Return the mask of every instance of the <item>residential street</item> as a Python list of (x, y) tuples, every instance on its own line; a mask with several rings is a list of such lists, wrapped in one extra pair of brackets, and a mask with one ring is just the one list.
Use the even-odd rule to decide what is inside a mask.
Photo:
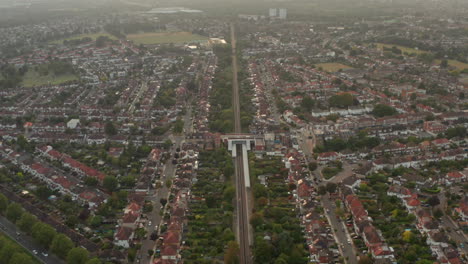
[(345, 224), (336, 217), (335, 211), (336, 207), (334, 201), (330, 200), (328, 194), (321, 197), (322, 205), (324, 207), (325, 213), (328, 219), (333, 231), (335, 238), (338, 242), (340, 251), (347, 263), (352, 264), (357, 264), (358, 262), (356, 255), (357, 254), (354, 245), (348, 243), (348, 240), (351, 240), (346, 228)]
[[(54, 255), (50, 254), (46, 257), (41, 254), (43, 252), (48, 252), (32, 240), (32, 238), (17, 229), (15, 225), (10, 222), (2, 216), (0, 216), (0, 228), (2, 233), (7, 235), (28, 251), (29, 251), (31, 255), (35, 256), (41, 263), (50, 264), (62, 264), (66, 263)], [(36, 256), (32, 251), (36, 250), (39, 252)], [(17, 235), (18, 232), (21, 235)]]
[[(348, 239), (352, 241), (347, 231), (345, 224), (340, 219), (336, 217), (335, 211), (336, 207), (335, 203), (330, 198), (328, 194), (321, 196), (321, 203), (324, 209), (324, 214), (325, 214), (332, 229), (335, 240), (338, 244), (338, 248), (341, 254), (345, 259), (346, 263), (353, 264), (357, 264), (358, 260), (356, 256), (357, 253), (353, 245), (348, 244)], [(323, 183), (323, 178), (319, 172), (313, 174), (316, 178), (320, 177)], [(313, 140), (309, 143), (313, 145), (315, 144), (315, 137), (312, 132)], [(347, 172), (348, 170), (347, 168), (349, 164), (344, 165), (344, 171)], [(308, 162), (309, 156), (305, 155), (305, 160), (307, 164)], [(317, 188), (321, 184), (314, 184), (314, 187)], [(303, 137), (305, 138), (306, 133), (302, 133)], [(313, 152), (313, 146), (312, 149), (310, 156)], [(306, 153), (303, 146), (304, 153)], [(320, 170), (320, 168), (317, 169)]]
[[(151, 263), (152, 259), (148, 255), (148, 250), (155, 249), (155, 241), (150, 240), (151, 233), (158, 227), (158, 235), (160, 232), (160, 228), (164, 214), (161, 214), (162, 207), (161, 209), (160, 199), (163, 198), (168, 199), (170, 189), (167, 188), (165, 183), (167, 179), (171, 179), (175, 176), (176, 166), (172, 162), (176, 149), (180, 147), (184, 141), (185, 137), (184, 134), (176, 136), (170, 135), (169, 137), (173, 143), (173, 145), (170, 151), (170, 157), (166, 162), (164, 166), (164, 171), (160, 179), (162, 183), (161, 188), (151, 191), (150, 195), (145, 198), (153, 203), (153, 211), (148, 214), (147, 236), (146, 240), (142, 241), (142, 245), (135, 263), (140, 263), (144, 264)], [(192, 126), (191, 115), (191, 107), (189, 107), (184, 117), (184, 130), (186, 131), (190, 130)], [(152, 225), (149, 225), (150, 221)]]

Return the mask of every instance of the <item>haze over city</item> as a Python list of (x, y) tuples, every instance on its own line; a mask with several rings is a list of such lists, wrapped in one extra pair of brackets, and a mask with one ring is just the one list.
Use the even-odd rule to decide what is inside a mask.
[(434, 264), (468, 264), (468, 147), (467, 143), (468, 109), (468, 1), (458, 0), (113, 0), (0, 0), (0, 264), (307, 264)]

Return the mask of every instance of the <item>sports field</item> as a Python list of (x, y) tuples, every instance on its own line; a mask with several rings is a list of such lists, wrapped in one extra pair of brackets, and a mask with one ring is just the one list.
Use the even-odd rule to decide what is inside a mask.
[[(448, 64), (451, 66), (455, 67), (457, 70), (461, 71), (467, 69), (468, 69), (468, 64), (459, 61), (453, 60), (448, 60)], [(436, 63), (439, 64), (441, 63), (441, 60), (436, 60)]]
[(154, 44), (177, 43), (206, 42), (208, 38), (188, 32), (159, 32), (157, 33), (149, 33), (133, 34), (127, 35), (127, 39), (131, 40), (137, 44), (149, 45)]
[(82, 39), (87, 37), (92, 39), (94, 40), (101, 36), (105, 36), (109, 38), (110, 39), (114, 40), (118, 39), (114, 36), (110, 34), (106, 33), (97, 33), (93, 34), (83, 34), (77, 35), (70, 37), (50, 42), (50, 43), (57, 44), (61, 44), (66, 40), (70, 41), (71, 40)]
[(427, 51), (419, 50), (417, 49), (404, 46), (388, 44), (380, 43), (376, 43), (377, 47), (379, 50), (383, 50), (383, 46), (384, 47), (391, 49), (393, 47), (395, 47), (399, 49), (404, 53), (411, 54), (418, 54), (427, 53)]
[(76, 75), (72, 74), (68, 74), (58, 75), (58, 76), (52, 73), (50, 73), (47, 75), (41, 75), (36, 71), (32, 69), (31, 69), (24, 75), (22, 85), (25, 87), (31, 87), (45, 85), (49, 84), (54, 85), (60, 84), (69, 81), (77, 80), (78, 79)]
[(336, 72), (340, 70), (341, 69), (351, 69), (352, 67), (339, 63), (319, 63), (321, 64), (316, 64), (316, 68), (321, 68), (325, 71), (330, 72)]

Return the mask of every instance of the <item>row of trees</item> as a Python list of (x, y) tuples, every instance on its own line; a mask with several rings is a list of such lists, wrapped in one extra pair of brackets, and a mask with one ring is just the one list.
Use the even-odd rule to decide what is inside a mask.
[[(56, 231), (53, 227), (40, 221), (33, 215), (25, 211), (20, 204), (14, 202), (10, 203), (6, 197), (2, 194), (0, 194), (0, 214), (6, 216), (9, 221), (16, 224), (19, 229), (32, 237), (34, 241), (62, 259), (66, 260), (68, 264), (97, 264), (102, 263), (97, 259), (89, 259), (89, 252), (85, 249), (81, 247), (76, 247), (69, 237)], [(3, 256), (0, 252), (0, 263), (12, 263), (13, 254)]]
[(255, 179), (260, 175), (268, 175), (268, 185), (264, 186), (256, 180), (252, 188), (254, 197), (255, 211), (251, 216), (250, 222), (254, 230), (255, 241), (253, 251), (255, 263), (291, 263), (298, 264), (307, 263), (306, 253), (304, 247), (300, 224), (295, 211), (292, 206), (288, 201), (289, 193), (297, 187), (294, 184), (288, 185), (284, 183), (286, 173), (277, 174), (283, 166), (280, 160), (275, 158), (271, 159), (254, 159), (251, 157), (249, 164), (251, 172), (251, 179)]
[(231, 65), (232, 61), (231, 54), (231, 49), (229, 45), (224, 46), (215, 46), (214, 51), (218, 58), (218, 68), (213, 81), (213, 88), (211, 94), (211, 104), (212, 108), (210, 114), (209, 122), (210, 130), (223, 133), (232, 132), (234, 128), (234, 114), (232, 108), (232, 78), (233, 78)]
[(370, 137), (365, 135), (365, 133), (362, 133), (356, 137), (351, 137), (347, 140), (339, 138), (335, 138), (330, 140), (325, 141), (323, 145), (315, 147), (314, 152), (319, 153), (333, 151), (341, 151), (346, 149), (354, 151), (364, 149), (372, 149), (380, 144), (380, 139), (377, 137)]

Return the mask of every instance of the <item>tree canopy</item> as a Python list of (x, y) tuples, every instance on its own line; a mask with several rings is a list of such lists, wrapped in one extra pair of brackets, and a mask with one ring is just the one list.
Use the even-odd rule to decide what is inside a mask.
[(349, 93), (341, 93), (343, 94), (339, 94), (331, 96), (328, 101), (331, 107), (346, 108), (355, 104), (354, 97)]
[(377, 117), (391, 116), (397, 114), (397, 110), (393, 107), (383, 104), (377, 104), (374, 108), (372, 112), (373, 115)]

